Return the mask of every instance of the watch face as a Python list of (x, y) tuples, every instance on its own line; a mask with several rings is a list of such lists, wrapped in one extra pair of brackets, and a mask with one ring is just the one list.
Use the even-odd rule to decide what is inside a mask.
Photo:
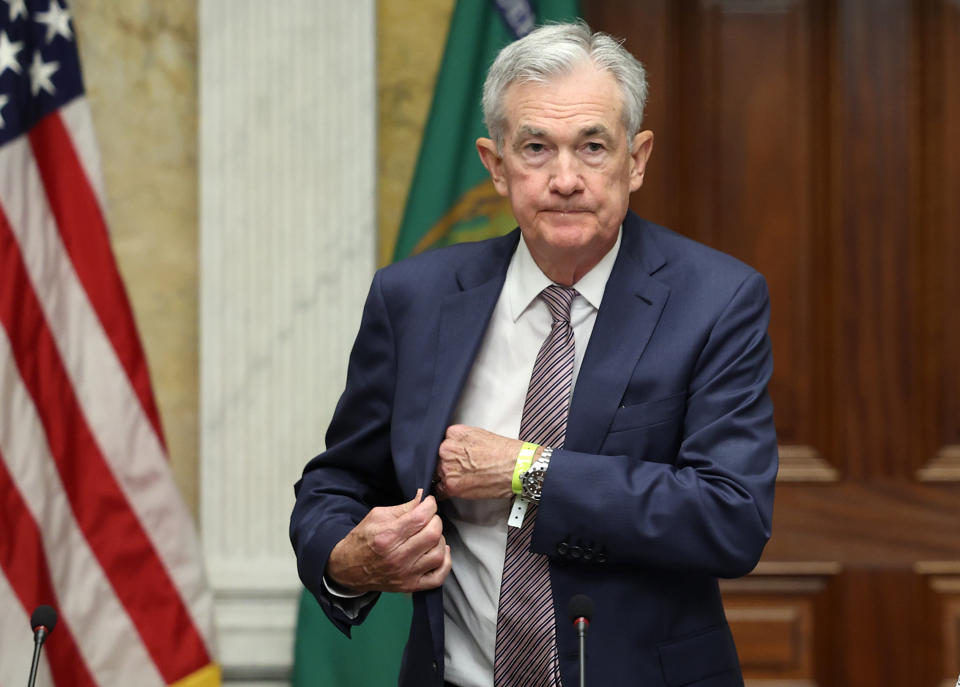
[(535, 501), (540, 499), (542, 488), (542, 482), (545, 471), (543, 467), (535, 464), (523, 475), (522, 482), (524, 494)]

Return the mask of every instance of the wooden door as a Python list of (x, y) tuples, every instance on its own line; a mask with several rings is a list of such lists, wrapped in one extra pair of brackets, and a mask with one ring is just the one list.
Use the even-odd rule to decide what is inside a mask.
[(758, 568), (750, 577), (724, 583), (725, 601), (749, 685), (952, 686), (960, 673), (960, 66), (960, 0), (583, 0), (584, 15), (593, 27), (620, 37), (647, 66), (652, 84), (646, 124), (656, 132), (656, 144), (643, 189), (633, 198), (633, 208), (644, 216), (735, 255), (762, 270), (770, 283), (775, 373), (771, 385), (782, 455), (772, 539)]

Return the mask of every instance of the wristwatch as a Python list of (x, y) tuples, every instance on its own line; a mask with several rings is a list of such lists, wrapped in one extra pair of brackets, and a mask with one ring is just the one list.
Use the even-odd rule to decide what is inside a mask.
[(553, 448), (545, 447), (540, 456), (521, 477), (522, 490), (521, 495), (523, 499), (535, 503), (539, 503), (542, 493), (542, 487), (545, 474), (549, 466), (551, 457), (553, 452)]

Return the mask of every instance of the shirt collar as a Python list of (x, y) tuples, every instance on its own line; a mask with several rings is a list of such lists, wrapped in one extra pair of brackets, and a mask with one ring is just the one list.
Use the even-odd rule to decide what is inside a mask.
[[(517, 321), (544, 288), (553, 283), (541, 270), (532, 257), (522, 235), (509, 266), (503, 288), (508, 299), (510, 314), (513, 321)], [(621, 225), (614, 245), (595, 266), (574, 285), (578, 293), (595, 309), (599, 309), (605, 288), (620, 248), (622, 233)]]

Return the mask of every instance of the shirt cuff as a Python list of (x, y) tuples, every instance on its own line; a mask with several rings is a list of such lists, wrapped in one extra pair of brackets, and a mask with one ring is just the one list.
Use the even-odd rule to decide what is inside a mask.
[(351, 620), (356, 619), (364, 608), (376, 600), (377, 592), (352, 592), (323, 575), (322, 582), (326, 590), (330, 595), (330, 601), (333, 606), (342, 612)]

